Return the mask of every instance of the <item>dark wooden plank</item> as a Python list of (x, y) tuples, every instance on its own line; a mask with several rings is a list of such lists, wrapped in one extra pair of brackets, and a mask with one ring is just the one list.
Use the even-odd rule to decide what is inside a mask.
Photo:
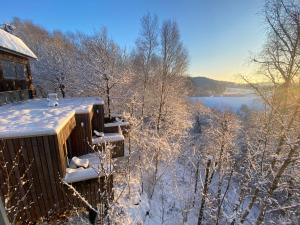
[[(0, 170), (0, 174), (1, 174), (0, 178), (1, 196), (3, 199), (4, 201), (4, 194), (7, 193), (7, 185), (5, 184), (7, 179), (7, 174), (5, 170), (4, 171)], [(5, 140), (1, 140), (1, 143), (0, 141), (2, 151), (1, 158), (1, 163), (4, 163), (10, 158), (6, 155), (8, 155), (7, 145), (7, 141)], [(10, 166), (9, 164), (6, 168), (8, 170)]]
[(104, 130), (104, 106), (102, 105), (94, 105), (93, 108), (93, 112), (92, 125), (92, 129), (101, 132), (105, 131)]
[(26, 182), (28, 182), (24, 185), (24, 189), (27, 194), (28, 191), (28, 195), (26, 204), (30, 213), (30, 218), (27, 219), (31, 219), (38, 218), (39, 216), (39, 208), (36, 204), (35, 201), (35, 197), (33, 181), (32, 170), (31, 160), (28, 155), (28, 151), (25, 141), (25, 139), (21, 138), (19, 140), (18, 138), (19, 144), (19, 146), (22, 147), (22, 156), (24, 160), (24, 164), (25, 168), (23, 169), (27, 170), (26, 178)]
[(38, 169), (37, 167), (37, 163), (34, 158), (33, 147), (32, 149), (31, 139), (29, 138), (27, 138), (23, 140), (25, 140), (25, 145), (27, 150), (28, 160), (29, 158), (31, 162), (32, 178), (32, 188), (33, 194), (32, 196), (34, 203), (33, 205), (36, 206), (36, 213), (38, 214), (38, 218), (42, 216), (45, 211), (45, 207), (43, 199), (41, 195), (41, 188), (38, 175), (37, 173)]
[[(10, 156), (10, 163), (11, 161), (13, 168), (14, 166), (13, 172), (13, 176), (10, 177), (11, 182), (12, 181), (11, 185), (18, 187), (19, 193), (14, 194), (15, 198), (14, 200), (15, 202), (15, 207), (16, 205), (19, 209), (23, 209), (26, 206), (23, 201), (19, 201), (25, 194), (24, 190), (20, 182), (20, 173), (22, 173), (21, 162), (22, 164), (20, 157), (17, 157), (18, 152), (20, 148), (15, 142), (15, 140), (9, 139), (7, 141), (8, 152)], [(29, 217), (29, 213), (23, 210), (20, 210), (18, 216), (21, 220)]]
[(64, 193), (63, 193), (61, 181), (62, 177), (60, 177), (59, 167), (58, 152), (58, 146), (56, 146), (55, 138), (56, 140), (57, 136), (53, 135), (51, 136), (49, 136), (49, 146), (51, 146), (50, 154), (51, 156), (53, 167), (53, 174), (55, 182), (56, 188), (58, 195), (58, 203), (60, 207), (63, 207), (64, 201)]
[(40, 182), (41, 191), (40, 195), (41, 195), (40, 199), (43, 201), (44, 205), (45, 208), (42, 208), (43, 212), (42, 210), (43, 215), (46, 215), (48, 211), (49, 207), (48, 197), (46, 188), (47, 189), (46, 185), (44, 181), (43, 174), (42, 163), (40, 158), (38, 142), (36, 137), (32, 137), (34, 138), (31, 138), (32, 147), (34, 156), (34, 160), (36, 165), (38, 177), (39, 184)]
[[(57, 157), (58, 169), (58, 180), (63, 179), (66, 173), (66, 163), (64, 159), (63, 158), (63, 149), (62, 142), (59, 135), (55, 135), (53, 138), (54, 143), (56, 152), (55, 155), (56, 159)], [(64, 186), (60, 183), (59, 184), (61, 189), (62, 199), (62, 204), (69, 204), (69, 199), (68, 201), (67, 194), (68, 192), (64, 191), (66, 190)]]
[(44, 148), (43, 137), (36, 137), (39, 149), (39, 153), (41, 165), (42, 171), (38, 171), (42, 173), (42, 181), (46, 186), (47, 199), (48, 209), (51, 209), (53, 204), (54, 204), (53, 199), (52, 193), (50, 180), (48, 171), (47, 162), (47, 158), (45, 154)]
[[(58, 197), (56, 185), (56, 182), (54, 178), (54, 174), (53, 161), (51, 156), (51, 152), (55, 146), (51, 145), (50, 147), (49, 136), (44, 136), (43, 138), (42, 136), (44, 147), (45, 160), (47, 164), (48, 171), (47, 171), (49, 175), (48, 179), (50, 180), (50, 184), (52, 192), (51, 194), (51, 198), (55, 198), (53, 200), (54, 205), (58, 204)], [(50, 187), (47, 188), (50, 190)]]

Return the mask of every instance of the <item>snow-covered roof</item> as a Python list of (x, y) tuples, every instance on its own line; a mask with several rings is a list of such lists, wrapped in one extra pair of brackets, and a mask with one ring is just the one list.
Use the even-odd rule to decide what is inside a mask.
[(103, 99), (96, 97), (84, 97), (80, 98), (67, 98), (58, 100), (59, 105), (56, 107), (49, 107), (47, 99), (35, 99), (17, 103), (13, 103), (1, 106), (0, 107), (0, 138), (12, 138), (21, 137), (40, 136), (57, 134), (69, 121), (73, 117), (75, 113), (81, 113), (90, 112), (95, 104), (104, 104)]
[(19, 55), (32, 58), (35, 59), (37, 59), (37, 57), (22, 40), (16, 36), (9, 33), (2, 29), (0, 29), (0, 50), (1, 50)]

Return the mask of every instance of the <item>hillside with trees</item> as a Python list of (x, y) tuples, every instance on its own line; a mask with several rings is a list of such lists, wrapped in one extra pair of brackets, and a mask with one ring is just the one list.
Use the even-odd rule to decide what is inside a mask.
[(191, 95), (194, 96), (220, 96), (224, 95), (227, 89), (230, 88), (248, 89), (250, 88), (249, 84), (245, 83), (246, 84), (232, 82), (226, 81), (215, 80), (207, 77), (195, 76), (189, 78), (191, 83), (192, 89)]
[[(169, 19), (162, 21), (155, 15), (147, 14), (141, 18), (139, 34), (136, 38), (134, 48), (129, 51), (121, 47), (109, 34), (109, 28), (102, 28), (91, 34), (55, 31), (51, 32), (29, 21), (14, 19), (11, 23), (16, 27), (14, 34), (22, 38), (36, 54), (39, 60), (32, 62), (32, 74), (39, 97), (45, 97), (50, 92), (57, 92), (61, 98), (77, 96), (101, 96), (105, 102), (106, 116), (110, 118), (114, 114), (120, 114), (130, 125), (126, 142), (126, 156), (121, 169), (114, 168), (114, 197), (108, 204), (105, 224), (167, 225), (182, 224), (232, 224), (258, 225), (265, 224), (299, 224), (300, 218), (300, 82), (300, 0), (267, 0), (263, 9), (267, 36), (263, 49), (254, 58), (253, 63), (259, 67), (259, 71), (268, 81), (268, 88), (264, 85), (252, 83), (252, 77), (242, 76), (247, 84), (243, 85), (200, 77), (191, 78), (187, 76), (189, 56), (181, 37), (177, 22)], [(228, 87), (250, 87), (265, 105), (263, 111), (253, 111), (249, 108), (240, 114), (224, 111), (217, 111), (206, 107), (201, 104), (192, 104), (187, 100), (190, 95), (205, 96), (222, 95)], [(63, 217), (61, 224), (89, 224), (83, 209), (76, 209), (66, 216), (56, 215), (51, 218), (41, 218), (40, 224), (56, 223), (58, 218)], [(11, 210), (7, 203), (6, 209)]]

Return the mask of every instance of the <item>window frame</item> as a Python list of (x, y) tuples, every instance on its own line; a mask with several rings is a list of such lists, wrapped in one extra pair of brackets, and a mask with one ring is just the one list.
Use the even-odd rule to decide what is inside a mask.
[[(1, 79), (14, 80), (27, 80), (28, 78), (28, 71), (27, 64), (19, 61), (15, 61), (13, 60), (0, 58), (0, 77)], [(10, 76), (6, 75), (5, 70), (5, 64), (3, 63), (7, 63), (13, 65), (11, 69), (13, 69), (14, 76)], [(23, 74), (18, 74), (17, 68), (18, 66), (22, 66), (23, 70)]]

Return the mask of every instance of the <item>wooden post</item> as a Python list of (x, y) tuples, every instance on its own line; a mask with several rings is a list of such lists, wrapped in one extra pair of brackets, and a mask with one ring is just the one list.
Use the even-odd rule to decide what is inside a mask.
[(10, 225), (10, 224), (7, 217), (6, 212), (1, 199), (0, 200), (0, 212), (1, 210), (0, 217), (0, 224), (3, 225)]

